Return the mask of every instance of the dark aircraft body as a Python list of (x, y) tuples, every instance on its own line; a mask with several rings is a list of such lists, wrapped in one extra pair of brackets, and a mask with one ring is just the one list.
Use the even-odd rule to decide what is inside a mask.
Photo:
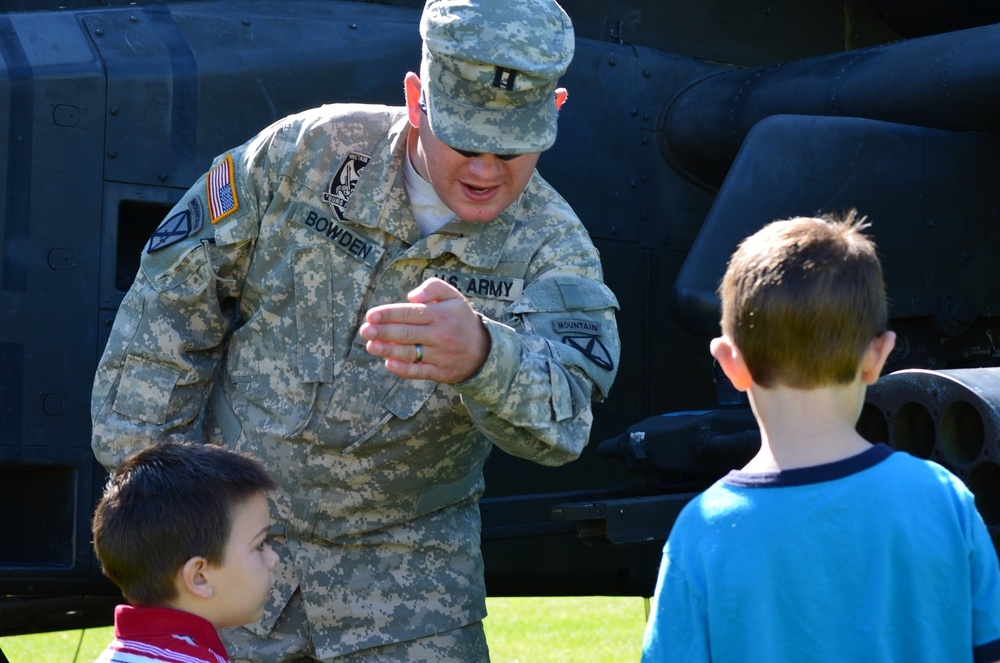
[[(580, 459), (561, 468), (541, 467), (495, 450), (486, 467), (487, 491), (481, 504), (488, 590), (494, 595), (651, 595), (664, 539), (679, 509), (696, 493), (755, 453), (760, 437), (743, 396), (729, 388), (708, 354), (708, 340), (719, 331), (716, 286), (738, 241), (772, 219), (856, 209), (868, 217), (883, 260), (898, 343), (881, 381), (871, 389), (859, 426), (864, 435), (943, 464), (969, 484), (995, 541), (1000, 541), (1000, 46), (1000, 8), (988, 0), (905, 2), (898, 0), (564, 0), (577, 32), (577, 52), (563, 83), (569, 90), (555, 147), (542, 155), (538, 168), (579, 214), (601, 252), (607, 283), (620, 299), (621, 366), (609, 399), (596, 406), (591, 442)], [(89, 521), (107, 475), (91, 455), (89, 407), (94, 370), (147, 238), (173, 204), (218, 155), (284, 115), (324, 103), (355, 102), (402, 105), (404, 73), (419, 70), (421, 0), (220, 0), (164, 1), (0, 0), (0, 598), (0, 635), (108, 624), (117, 591), (102, 575), (90, 547)]]

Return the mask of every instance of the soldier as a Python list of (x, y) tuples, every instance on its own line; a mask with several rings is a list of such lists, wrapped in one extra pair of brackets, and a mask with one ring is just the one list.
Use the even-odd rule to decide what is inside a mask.
[(144, 249), (139, 273), (122, 305), (95, 379), (93, 449), (105, 467), (153, 440), (207, 440), (258, 456), (281, 486), (273, 495), (270, 543), (281, 559), (273, 595), (261, 622), (222, 633), (234, 661), (489, 661), (481, 620), (486, 615), (478, 500), (484, 489), (482, 469), (494, 443), (508, 453), (550, 466), (576, 459), (589, 439), (592, 401), (604, 399), (615, 376), (619, 352), (614, 296), (604, 284), (598, 253), (571, 207), (534, 171), (539, 155), (555, 141), (557, 112), (567, 93), (555, 86), (573, 58), (574, 34), (568, 15), (552, 0), (429, 0), (421, 18), (421, 72), (404, 77), (405, 108), (333, 104), (285, 118), (221, 157), (170, 212)]

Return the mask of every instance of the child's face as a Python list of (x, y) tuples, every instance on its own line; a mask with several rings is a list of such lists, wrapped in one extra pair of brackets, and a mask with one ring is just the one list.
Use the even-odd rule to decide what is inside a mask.
[(232, 528), (225, 552), (224, 563), (213, 571), (218, 602), (214, 624), (218, 629), (239, 626), (257, 621), (263, 616), (263, 608), (274, 579), (272, 571), (279, 557), (264, 541), (270, 525), (269, 509), (266, 498), (260, 493), (234, 508)]

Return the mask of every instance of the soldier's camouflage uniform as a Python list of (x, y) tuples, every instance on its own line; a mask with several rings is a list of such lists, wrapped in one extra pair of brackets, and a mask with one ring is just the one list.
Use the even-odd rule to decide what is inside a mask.
[[(260, 457), (282, 488), (272, 497), (273, 544), (285, 565), (263, 620), (249, 628), (264, 637), (296, 587), (300, 586), (316, 653), (324, 658), (456, 628), (484, 618), (485, 602), (477, 501), (484, 487), (481, 469), (494, 443), (514, 455), (552, 466), (577, 458), (589, 437), (592, 401), (604, 398), (618, 366), (619, 342), (614, 316), (617, 301), (603, 282), (598, 253), (569, 205), (535, 172), (524, 194), (494, 222), (474, 224), (455, 220), (423, 239), (411, 214), (401, 168), (408, 133), (404, 108), (334, 104), (287, 118), (225, 156), (177, 204), (148, 242), (135, 283), (123, 301), (96, 377), (92, 406), (95, 454), (106, 468), (139, 448), (161, 440), (213, 441)], [(493, 346), (480, 372), (456, 386), (399, 378), (387, 372), (382, 360), (368, 355), (357, 331), (372, 306), (406, 301), (406, 294), (432, 275), (457, 286), (483, 316)]]

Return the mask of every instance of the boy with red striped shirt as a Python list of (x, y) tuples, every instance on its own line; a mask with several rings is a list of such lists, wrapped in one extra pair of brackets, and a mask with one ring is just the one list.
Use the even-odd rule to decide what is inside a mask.
[(273, 569), (279, 557), (264, 542), (271, 523), (266, 493), (276, 485), (259, 461), (214, 445), (166, 443), (149, 447), (123, 460), (108, 482), (93, 519), (94, 547), (104, 573), (119, 586), (130, 605), (119, 605), (115, 612), (115, 639), (96, 661), (100, 663), (229, 663), (229, 657), (217, 633), (218, 629), (238, 626), (260, 620), (273, 580)]

